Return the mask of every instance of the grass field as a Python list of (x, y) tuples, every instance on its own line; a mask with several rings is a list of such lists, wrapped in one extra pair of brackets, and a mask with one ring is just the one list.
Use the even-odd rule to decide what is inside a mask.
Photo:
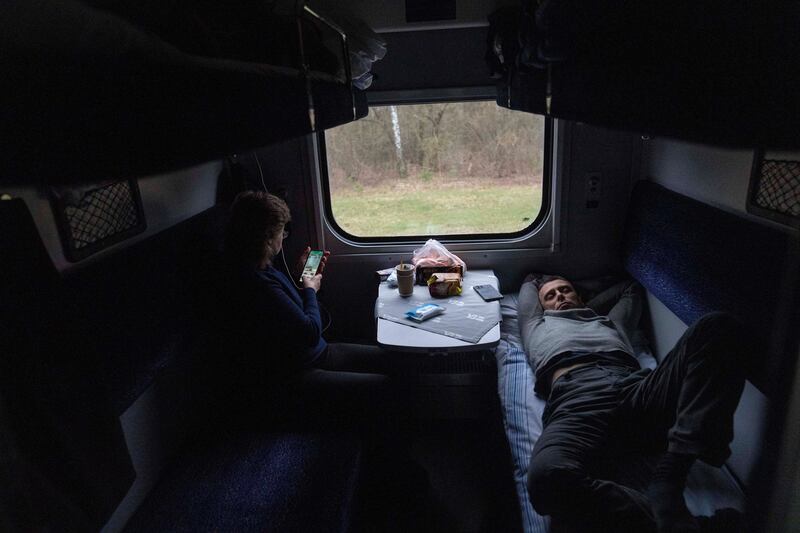
[(528, 226), (538, 214), (541, 204), (541, 187), (531, 185), (486, 183), (470, 180), (469, 182), (427, 183), (397, 181), (393, 187), (386, 186), (339, 189), (332, 191), (332, 210), (337, 223), (346, 231), (357, 236), (396, 236), (498, 233), (518, 231)]

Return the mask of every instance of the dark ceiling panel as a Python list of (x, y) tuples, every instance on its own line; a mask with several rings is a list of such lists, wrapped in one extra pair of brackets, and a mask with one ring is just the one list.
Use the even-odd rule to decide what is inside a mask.
[(489, 71), (484, 61), (484, 56), (486, 49), (486, 38), (488, 27), (384, 33), (382, 36), (387, 42), (387, 53), (384, 59), (375, 63), (373, 69), (376, 78), (370, 90), (375, 91), (454, 87), (472, 87), (493, 85), (493, 81), (489, 76)]
[(406, 21), (410, 23), (417, 22), (439, 21), (456, 19), (456, 4), (455, 0), (406, 0)]

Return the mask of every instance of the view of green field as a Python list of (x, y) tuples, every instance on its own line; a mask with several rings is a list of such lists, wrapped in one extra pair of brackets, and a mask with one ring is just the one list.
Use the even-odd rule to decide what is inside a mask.
[(541, 186), (530, 184), (501, 184), (473, 182), (452, 182), (432, 187), (401, 182), (392, 186), (388, 185), (359, 190), (340, 190), (333, 198), (332, 208), (335, 219), (348, 233), (360, 236), (404, 236), (515, 232), (527, 227), (537, 216), (541, 203)]
[(461, 102), (373, 107), (366, 118), (326, 131), (325, 138), (332, 211), (338, 226), (352, 235), (366, 237), (391, 236), (439, 236), (463, 234), (511, 233), (525, 229), (537, 217), (542, 203), (541, 193), (544, 153), (544, 120), (539, 116), (508, 111), (491, 102)]

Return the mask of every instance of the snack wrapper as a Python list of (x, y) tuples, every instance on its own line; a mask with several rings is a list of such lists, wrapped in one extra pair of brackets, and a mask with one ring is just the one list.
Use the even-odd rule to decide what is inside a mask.
[(439, 305), (430, 303), (411, 310), (405, 313), (406, 317), (417, 322), (422, 322), (428, 319), (443, 313), (445, 309)]
[(462, 278), (460, 274), (456, 273), (434, 273), (429, 278), (427, 282), (429, 290), (431, 296), (441, 298), (460, 295), (462, 292)]

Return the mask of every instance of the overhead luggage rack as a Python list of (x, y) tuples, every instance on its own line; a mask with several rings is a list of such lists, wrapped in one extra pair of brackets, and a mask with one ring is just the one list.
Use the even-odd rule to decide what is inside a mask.
[[(79, 0), (31, 2), (12, 0), (0, 7), (0, 59), (7, 67), (0, 88), (4, 103), (0, 132), (4, 145), (0, 182), (74, 183), (144, 175), (180, 168), (349, 122), (366, 115), (366, 99), (351, 83), (347, 36), (339, 27), (300, 1), (267, 2), (268, 13), (257, 14), (266, 37), (243, 38), (257, 32), (251, 26), (238, 33), (215, 29), (204, 32), (191, 27), (192, 16), (168, 25), (133, 5), (115, 6), (120, 12), (111, 12), (106, 1), (102, 10)], [(216, 16), (215, 6), (195, 16), (199, 18)]]
[[(345, 123), (359, 118), (357, 112), (348, 53), (347, 35), (336, 25), (303, 3), (298, 3), (300, 11), (297, 15), (299, 42), (303, 75), (306, 80), (309, 103), (309, 118), (311, 131), (317, 131)], [(339, 53), (336, 72), (326, 72), (323, 65), (315, 64), (315, 57), (307, 52), (307, 42), (310, 32), (316, 30), (322, 45), (333, 53)], [(304, 23), (310, 23), (312, 28), (304, 28)]]
[(796, 30), (800, 21), (800, 8), (794, 2), (772, 3), (767, 6), (716, 1), (680, 4), (600, 2), (589, 5), (571, 0), (536, 2), (525, 0), (520, 7), (504, 7), (491, 15), (486, 59), (497, 82), (497, 103), (502, 107), (613, 128), (732, 147), (786, 149), (800, 148), (800, 61), (800, 39)]

